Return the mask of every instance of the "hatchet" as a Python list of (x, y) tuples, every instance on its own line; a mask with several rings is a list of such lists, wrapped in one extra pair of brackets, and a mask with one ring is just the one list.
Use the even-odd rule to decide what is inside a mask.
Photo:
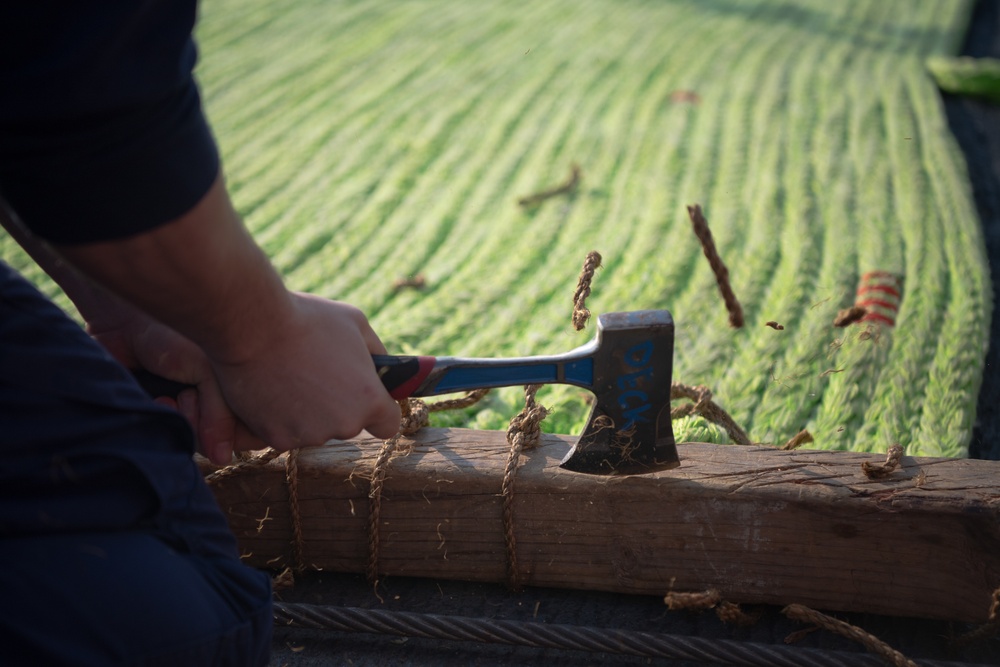
[[(666, 309), (601, 314), (598, 319), (596, 336), (588, 343), (564, 354), (500, 359), (444, 357), (372, 355), (382, 382), (393, 398), (423, 397), (476, 389), (534, 384), (570, 384), (590, 390), (596, 398), (584, 432), (560, 464), (564, 469), (589, 474), (639, 474), (678, 467), (679, 461), (670, 416), (670, 397), (674, 335), (673, 319)], [(139, 372), (137, 378), (152, 395), (177, 394), (176, 387), (154, 386), (155, 376)]]

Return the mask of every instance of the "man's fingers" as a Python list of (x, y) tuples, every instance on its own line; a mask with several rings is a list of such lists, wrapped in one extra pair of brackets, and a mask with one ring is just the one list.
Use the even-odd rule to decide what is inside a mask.
[(173, 398), (162, 396), (153, 399), (154, 403), (162, 406), (167, 407), (179, 412), (179, 407), (177, 401)]
[(198, 386), (197, 394), (200, 418), (196, 429), (201, 447), (206, 456), (214, 463), (222, 465), (230, 462), (235, 446), (237, 419), (228, 406), (214, 377), (209, 373)]
[(194, 388), (189, 388), (179, 392), (176, 398), (176, 408), (180, 413), (189, 423), (197, 434), (200, 417), (198, 391)]
[(379, 401), (377, 410), (372, 416), (372, 421), (364, 428), (370, 433), (377, 438), (386, 439), (393, 437), (399, 431), (400, 427), (401, 412), (399, 404), (390, 398), (388, 401)]
[(237, 421), (235, 425), (233, 451), (253, 451), (265, 449), (270, 446), (259, 438), (241, 421)]

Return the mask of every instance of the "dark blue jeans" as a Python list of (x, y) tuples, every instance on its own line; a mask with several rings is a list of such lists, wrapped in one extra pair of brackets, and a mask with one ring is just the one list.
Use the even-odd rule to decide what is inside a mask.
[(67, 316), (6, 265), (0, 262), (0, 665), (266, 665), (272, 625), (269, 577), (240, 564), (234, 537), (192, 459), (195, 439), (185, 420), (175, 413), (152, 402), (124, 369)]

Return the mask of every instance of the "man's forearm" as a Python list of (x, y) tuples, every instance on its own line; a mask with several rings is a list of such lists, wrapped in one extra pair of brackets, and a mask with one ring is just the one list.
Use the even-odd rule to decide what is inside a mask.
[(277, 273), (247, 232), (233, 208), (220, 177), (197, 205), (180, 218), (153, 230), (130, 238), (78, 246), (63, 246), (58, 249), (72, 264), (105, 287), (196, 342), (213, 358), (223, 363), (237, 364), (258, 354), (271, 342), (277, 323), (286, 320), (292, 308), (289, 295)]

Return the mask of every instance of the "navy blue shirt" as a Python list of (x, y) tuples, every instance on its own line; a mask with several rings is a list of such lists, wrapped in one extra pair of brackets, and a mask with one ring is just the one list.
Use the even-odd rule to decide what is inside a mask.
[(207, 191), (219, 172), (218, 152), (201, 107), (200, 97), (192, 73), (197, 56), (192, 34), (197, 12), (196, 0), (6, 0), (0, 3), (0, 193), (34, 233), (56, 244), (78, 244), (126, 237), (154, 228), (189, 211)]

